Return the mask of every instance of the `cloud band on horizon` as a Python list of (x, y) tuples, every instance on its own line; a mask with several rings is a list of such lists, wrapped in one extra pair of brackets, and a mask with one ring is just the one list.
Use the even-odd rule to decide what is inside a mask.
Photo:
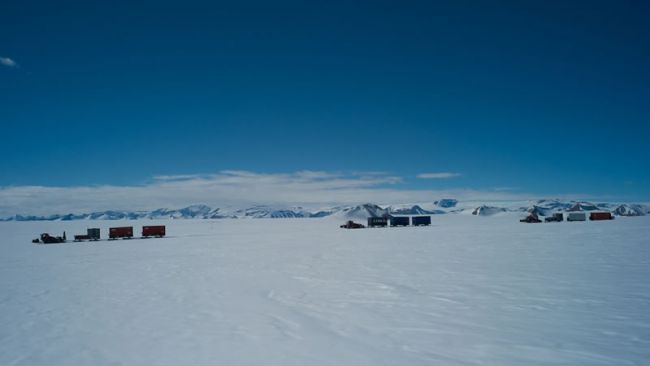
[(290, 173), (262, 173), (229, 170), (212, 174), (196, 175), (175, 175), (155, 176), (150, 182), (141, 185), (121, 186), (110, 185), (59, 187), (35, 186), (16, 186), (0, 187), (0, 217), (22, 214), (43, 215), (57, 213), (72, 213), (108, 210), (148, 210), (165, 207), (176, 208), (198, 203), (206, 204), (213, 207), (244, 206), (260, 204), (309, 207), (316, 208), (370, 202), (385, 204), (424, 202), (446, 197), (465, 199), (528, 199), (523, 193), (484, 191), (470, 189), (428, 190), (405, 189), (399, 185), (402, 181), (401, 177), (375, 172), (336, 173), (317, 171), (301, 171)]

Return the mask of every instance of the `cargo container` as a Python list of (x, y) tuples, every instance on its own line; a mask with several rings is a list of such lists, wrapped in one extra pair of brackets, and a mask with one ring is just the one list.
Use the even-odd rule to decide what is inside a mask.
[(143, 226), (142, 231), (142, 237), (164, 237), (166, 233), (166, 229), (164, 225), (159, 225), (155, 226)]
[(593, 221), (596, 220), (610, 220), (614, 219), (614, 216), (609, 212), (591, 212), (590, 215), (589, 219)]
[(87, 236), (88, 236), (90, 240), (99, 240), (100, 238), (100, 229), (98, 228), (90, 228), (88, 229), (87, 230)]
[(390, 226), (394, 227), (399, 226), (409, 226), (410, 224), (410, 218), (407, 216), (401, 216), (397, 217), (391, 217), (390, 220)]
[(114, 228), (109, 228), (109, 239), (126, 238), (132, 238), (133, 236), (133, 227), (116, 227)]
[(388, 219), (384, 217), (369, 217), (368, 220), (368, 227), (386, 227), (388, 223)]
[(564, 217), (563, 213), (554, 213), (552, 216), (548, 217), (545, 218), (545, 222), (560, 222), (564, 221)]
[(431, 225), (431, 216), (415, 216), (411, 218), (412, 222), (412, 225), (415, 226), (427, 226)]
[(583, 212), (571, 212), (567, 214), (567, 221), (586, 221), (586, 214)]
[(100, 229), (96, 228), (89, 228), (86, 235), (74, 235), (74, 241), (80, 241), (91, 240), (95, 241), (100, 239)]

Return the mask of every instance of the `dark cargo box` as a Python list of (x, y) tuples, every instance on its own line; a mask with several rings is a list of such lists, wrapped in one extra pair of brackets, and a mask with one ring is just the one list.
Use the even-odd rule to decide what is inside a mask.
[(149, 237), (154, 236), (161, 237), (165, 236), (166, 232), (166, 229), (164, 225), (160, 225), (156, 226), (143, 226), (142, 231), (142, 236), (145, 237)]
[(87, 236), (92, 240), (99, 240), (100, 238), (100, 229), (98, 228), (91, 228), (87, 229)]
[(415, 216), (413, 217), (412, 218), (412, 225), (415, 226), (426, 226), (431, 225), (431, 216)]
[(545, 218), (545, 222), (560, 222), (564, 221), (564, 217), (563, 213), (554, 213), (553, 215)]
[(390, 226), (394, 226), (392, 227), (399, 226), (409, 226), (410, 222), (409, 217), (406, 217), (402, 216), (400, 217), (391, 217), (390, 220)]
[(591, 212), (590, 215), (589, 219), (593, 221), (594, 220), (611, 220), (614, 218), (610, 212)]
[(371, 217), (369, 218), (368, 219), (368, 227), (386, 227), (388, 222), (388, 219), (384, 217)]
[(115, 228), (110, 228), (109, 231), (109, 237), (110, 239), (123, 238), (129, 238), (133, 237), (133, 227), (117, 227)]

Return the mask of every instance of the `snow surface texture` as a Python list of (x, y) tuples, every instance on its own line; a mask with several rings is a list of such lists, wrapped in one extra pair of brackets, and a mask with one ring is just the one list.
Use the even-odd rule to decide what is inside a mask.
[[(188, 220), (95, 222), (0, 222), (0, 365), (464, 365), (647, 365), (650, 358), (650, 216), (634, 217), (601, 222), (521, 224), (513, 212), (492, 216), (434, 215), (433, 226), (351, 230), (339, 229), (337, 219)], [(169, 238), (38, 245), (29, 242), (41, 232), (76, 234), (85, 232), (87, 225), (100, 227), (105, 239), (108, 226), (133, 225), (137, 233), (141, 224), (166, 224)]]

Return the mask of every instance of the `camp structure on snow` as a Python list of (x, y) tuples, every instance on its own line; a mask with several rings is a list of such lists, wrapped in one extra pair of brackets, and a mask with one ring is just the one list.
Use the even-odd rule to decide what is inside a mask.
[(567, 220), (568, 222), (575, 221), (586, 221), (586, 214), (583, 212), (571, 212), (567, 214)]
[(164, 237), (166, 233), (166, 229), (164, 225), (157, 225), (153, 226), (143, 226), (142, 229), (142, 236), (143, 238), (154, 237)]
[(369, 228), (370, 227), (386, 227), (388, 224), (388, 218), (386, 217), (369, 217), (367, 223)]
[(590, 215), (589, 219), (593, 221), (600, 220), (613, 220), (614, 218), (614, 216), (609, 212), (591, 212)]
[(409, 226), (410, 224), (410, 218), (407, 216), (391, 216), (390, 219), (390, 225), (391, 227), (404, 226)]
[(111, 240), (121, 238), (125, 239), (132, 238), (133, 236), (133, 227), (129, 226), (130, 227), (119, 227), (109, 228), (109, 240)]
[(431, 225), (431, 216), (413, 216), (411, 219), (413, 227), (414, 226), (427, 226)]

